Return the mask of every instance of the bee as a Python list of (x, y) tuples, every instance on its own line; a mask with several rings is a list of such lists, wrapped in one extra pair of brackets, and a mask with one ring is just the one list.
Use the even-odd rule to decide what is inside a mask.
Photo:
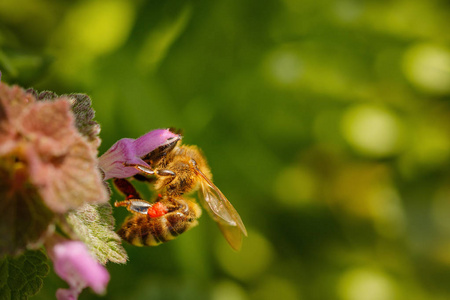
[(127, 218), (121, 227), (118, 231), (119, 236), (131, 244), (138, 246), (156, 246), (164, 242), (170, 241), (175, 238), (180, 234), (198, 225), (197, 219), (201, 216), (201, 209), (194, 201), (178, 197), (158, 195), (157, 201), (152, 204), (146, 201), (142, 200), (137, 191), (124, 179), (116, 179), (114, 183), (119, 186), (122, 192), (131, 192), (130, 196), (136, 199), (129, 199), (115, 203), (116, 207), (123, 206), (127, 208), (133, 215)]
[[(132, 217), (126, 220), (119, 231), (119, 235), (126, 240), (134, 244), (155, 245), (173, 238), (185, 231), (197, 225), (197, 220), (201, 214), (201, 210), (193, 200), (184, 198), (184, 194), (188, 194), (198, 190), (200, 202), (218, 226), (227, 241), (233, 249), (240, 250), (243, 235), (247, 236), (247, 231), (238, 213), (219, 189), (213, 184), (211, 171), (201, 150), (194, 146), (182, 145), (179, 139), (158, 148), (141, 158), (152, 168), (144, 165), (123, 163), (127, 167), (135, 167), (141, 174), (155, 176), (156, 180), (154, 186), (159, 195), (156, 202), (152, 204), (142, 200), (130, 187), (126, 188), (124, 183), (119, 180), (120, 189), (127, 195), (127, 200), (116, 203), (116, 206), (124, 206), (133, 213)], [(156, 225), (156, 219), (164, 218), (158, 221), (163, 227), (161, 235), (158, 230), (149, 228)], [(167, 212), (161, 215), (154, 213), (164, 206)], [(145, 235), (145, 239), (140, 236)], [(150, 234), (154, 238), (149, 238)]]

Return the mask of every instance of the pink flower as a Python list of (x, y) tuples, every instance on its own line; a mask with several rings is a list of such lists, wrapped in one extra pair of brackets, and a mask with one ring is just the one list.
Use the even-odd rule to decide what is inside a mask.
[(137, 169), (130, 167), (125, 167), (123, 163), (132, 164), (139, 164), (150, 167), (142, 158), (157, 148), (170, 144), (181, 139), (181, 136), (172, 132), (168, 129), (156, 129), (136, 139), (124, 138), (118, 141), (99, 158), (99, 167), (105, 172), (105, 180), (112, 178), (125, 178), (130, 177), (138, 173)]
[(87, 287), (91, 287), (94, 292), (98, 294), (104, 293), (110, 278), (109, 274), (106, 269), (91, 256), (85, 244), (79, 241), (65, 241), (54, 244), (48, 251), (53, 261), (55, 272), (70, 285), (70, 289), (58, 289), (56, 295), (58, 300), (73, 299), (77, 299), (82, 290)]
[(71, 110), (73, 100), (65, 96), (49, 101), (37, 101), (33, 95), (16, 86), (10, 87), (0, 82), (0, 155), (1, 159), (12, 158), (24, 165), (28, 173), (28, 179), (32, 185), (36, 187), (45, 204), (53, 211), (57, 213), (64, 213), (70, 209), (77, 208), (86, 202), (91, 203), (101, 203), (108, 201), (108, 194), (104, 187), (100, 173), (97, 168), (97, 152), (84, 136), (80, 134), (75, 126), (75, 117)]
[(70, 95), (40, 100), (32, 92), (28, 92), (18, 86), (9, 86), (0, 81), (0, 227), (1, 237), (4, 242), (0, 243), (0, 257), (4, 254), (16, 255), (27, 249), (34, 249), (39, 247), (47, 236), (53, 231), (55, 218), (86, 203), (104, 203), (108, 201), (109, 195), (102, 178), (98, 165), (97, 153), (98, 125), (92, 120), (93, 114), (88, 97), (84, 99)]

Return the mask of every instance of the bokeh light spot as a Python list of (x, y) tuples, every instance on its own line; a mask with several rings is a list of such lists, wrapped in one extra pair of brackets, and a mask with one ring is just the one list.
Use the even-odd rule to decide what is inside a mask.
[(224, 281), (221, 281), (218, 283), (213, 287), (211, 299), (214, 300), (246, 300), (249, 298), (248, 297), (245, 290), (240, 286), (236, 283), (228, 280)]
[[(89, 67), (93, 60), (102, 55), (110, 53), (122, 46), (127, 40), (135, 18), (135, 7), (131, 2), (123, 0), (100, 0), (98, 1), (85, 1), (77, 3), (67, 14), (56, 32), (52, 42), (57, 53), (55, 53), (57, 60), (53, 66), (55, 73), (69, 80), (82, 80), (88, 82), (92, 81), (93, 72), (93, 68)], [(81, 78), (77, 75), (81, 72), (84, 74)]]
[(367, 269), (353, 269), (343, 274), (338, 284), (338, 294), (342, 300), (387, 300), (396, 299), (396, 293), (394, 285), (390, 279), (384, 274), (378, 271)]
[(335, 13), (338, 19), (343, 22), (345, 23), (355, 21), (362, 16), (363, 9), (362, 5), (363, 6), (362, 2), (348, 0), (345, 0), (341, 1), (336, 1), (335, 8)]
[(244, 239), (243, 245), (240, 252), (233, 252), (227, 243), (221, 239), (216, 248), (216, 255), (219, 263), (224, 270), (231, 275), (242, 280), (249, 280), (261, 275), (267, 268), (273, 260), (274, 252), (273, 247), (267, 239), (259, 233), (253, 230), (249, 230), (248, 237)]
[(274, 193), (277, 200), (282, 204), (288, 207), (298, 207), (310, 202), (315, 196), (317, 188), (317, 184), (315, 176), (310, 170), (298, 167), (287, 167), (281, 171), (275, 179), (274, 188)]
[(402, 145), (402, 127), (398, 118), (391, 112), (386, 109), (367, 104), (350, 108), (344, 115), (341, 126), (343, 134), (347, 141), (354, 149), (362, 154), (375, 157), (381, 157), (396, 154), (400, 149)]
[(73, 28), (74, 35), (71, 37), (82, 46), (86, 47), (96, 54), (103, 54), (114, 50), (118, 47), (123, 44), (128, 36), (134, 17), (134, 11), (133, 6), (127, 1), (109, 0), (105, 1), (84, 2), (78, 9), (73, 11), (68, 17), (69, 26)]
[(404, 56), (403, 63), (403, 69), (407, 78), (418, 88), (431, 93), (440, 94), (446, 94), (450, 92), (450, 50), (446, 48), (430, 44), (419, 44), (408, 49)]
[(276, 50), (269, 54), (265, 62), (265, 71), (266, 75), (275, 85), (288, 86), (296, 84), (300, 80), (303, 70), (302, 62), (298, 54), (292, 50), (286, 49), (282, 47), (282, 48)]

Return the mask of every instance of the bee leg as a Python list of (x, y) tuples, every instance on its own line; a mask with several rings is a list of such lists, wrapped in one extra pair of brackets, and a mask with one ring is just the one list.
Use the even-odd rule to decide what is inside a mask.
[(115, 178), (113, 182), (114, 186), (116, 187), (118, 191), (125, 195), (127, 200), (133, 198), (138, 199), (142, 198), (138, 192), (131, 183), (127, 180), (123, 178)]
[(170, 210), (163, 203), (159, 202), (152, 204), (146, 201), (139, 199), (130, 199), (122, 201), (117, 202), (117, 200), (114, 205), (116, 207), (126, 207), (128, 211), (134, 213), (145, 214), (152, 218), (156, 218), (164, 215)]
[(171, 177), (169, 181), (165, 183), (167, 184), (166, 185), (171, 183), (175, 178), (176, 177), (176, 173), (173, 171), (166, 169), (158, 169), (157, 168), (156, 173), (158, 176)]
[(170, 176), (175, 177), (176, 175), (176, 173), (170, 170), (166, 169), (157, 169), (156, 172), (157, 175), (160, 176)]
[(144, 165), (138, 164), (133, 164), (123, 163), (124, 166), (129, 167), (133, 167), (139, 171), (145, 174), (150, 175), (155, 175), (155, 171), (148, 167)]
[(126, 207), (128, 211), (132, 212), (133, 213), (147, 214), (150, 208), (151, 209), (153, 205), (153, 204), (141, 199), (127, 199), (129, 200), (120, 201), (116, 201), (114, 204), (115, 207)]
[(170, 176), (172, 177), (169, 183), (176, 177), (176, 173), (170, 170), (166, 169), (159, 169), (155, 171), (151, 169), (146, 166), (139, 164), (130, 164), (124, 163), (124, 166), (130, 167), (134, 167), (135, 168), (141, 172), (148, 175), (166, 176)]

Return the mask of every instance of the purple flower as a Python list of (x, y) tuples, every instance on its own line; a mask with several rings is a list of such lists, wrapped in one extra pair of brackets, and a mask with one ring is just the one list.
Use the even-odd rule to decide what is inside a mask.
[(177, 140), (181, 139), (181, 136), (172, 132), (168, 129), (156, 129), (136, 139), (124, 138), (118, 141), (107, 151), (99, 158), (99, 167), (105, 172), (105, 180), (112, 178), (125, 178), (133, 176), (139, 172), (137, 169), (130, 167), (125, 167), (123, 163), (132, 164), (140, 164), (150, 168), (150, 166), (142, 160), (142, 157), (159, 147), (164, 146)]
[(109, 274), (106, 269), (91, 256), (85, 244), (79, 241), (70, 241), (66, 240), (55, 244), (47, 250), (54, 263), (54, 268), (56, 273), (69, 284), (70, 288), (68, 289), (58, 289), (56, 295), (58, 300), (77, 299), (82, 290), (87, 287), (91, 287), (93, 291), (99, 294), (104, 293), (110, 278)]

